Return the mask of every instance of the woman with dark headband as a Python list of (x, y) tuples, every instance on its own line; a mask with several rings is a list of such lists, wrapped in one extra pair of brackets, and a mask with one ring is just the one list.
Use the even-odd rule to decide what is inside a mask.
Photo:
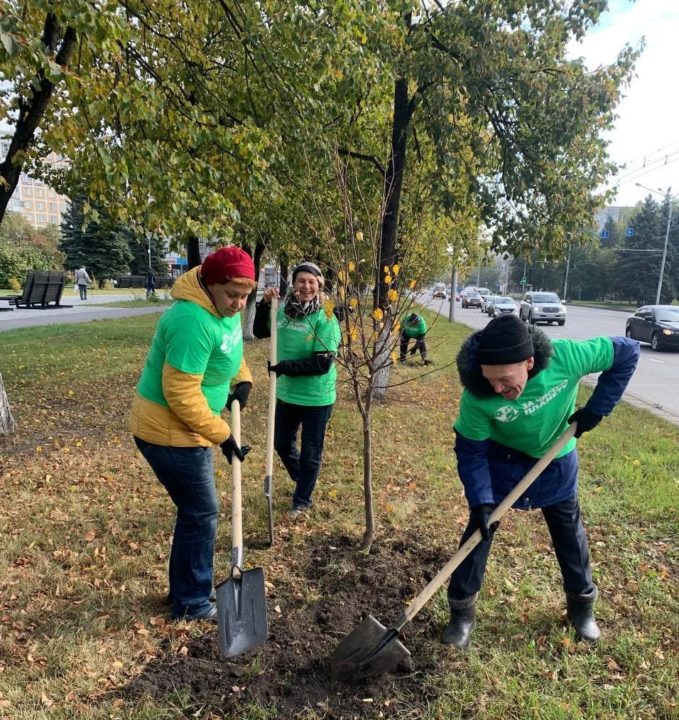
[[(338, 321), (333, 314), (324, 312), (322, 292), (324, 281), (320, 268), (312, 262), (303, 262), (295, 267), (292, 274), (292, 287), (279, 307), (277, 318), (277, 364), (269, 367), (269, 372), (275, 372), (278, 378), (274, 446), (295, 485), (289, 516), (294, 519), (312, 506), (312, 495), (320, 470), (326, 429), (336, 398), (336, 373), (335, 360), (341, 335)], [(259, 338), (270, 337), (270, 309), (272, 297), (279, 297), (276, 288), (268, 288), (257, 308), (254, 325), (254, 335)], [(301, 426), (301, 447), (297, 447), (297, 437)]]
[(235, 443), (229, 426), (219, 413), (235, 399), (245, 406), (252, 383), (252, 376), (244, 360), (240, 313), (256, 284), (253, 259), (238, 247), (226, 247), (208, 255), (202, 265), (181, 276), (170, 291), (176, 302), (161, 316), (139, 381), (130, 419), (130, 428), (138, 448), (170, 496), (177, 509), (169, 566), (169, 601), (173, 618), (217, 620), (217, 612), (213, 596), (213, 556), (219, 506), (213, 471), (213, 447), (218, 445), (230, 464), (234, 455), (242, 461), (250, 448)]

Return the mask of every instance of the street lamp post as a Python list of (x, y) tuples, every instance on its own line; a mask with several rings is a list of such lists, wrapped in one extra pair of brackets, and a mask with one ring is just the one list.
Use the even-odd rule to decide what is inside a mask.
[[(668, 204), (668, 217), (665, 236), (663, 253), (661, 263), (660, 274), (658, 283), (655, 303), (656, 305), (660, 304), (661, 293), (667, 254), (670, 229), (672, 217), (672, 197), (670, 193), (670, 188), (668, 188), (666, 196)], [(638, 186), (644, 189), (659, 195), (664, 195), (661, 191), (649, 188), (639, 183), (634, 183)]]

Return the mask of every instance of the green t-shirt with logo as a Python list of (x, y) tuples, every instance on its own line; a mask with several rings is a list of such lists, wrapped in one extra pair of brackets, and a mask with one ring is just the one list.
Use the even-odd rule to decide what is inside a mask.
[[(277, 312), (277, 361), (307, 359), (320, 352), (337, 352), (341, 336), (339, 324), (333, 313), (329, 318), (322, 307), (310, 316), (293, 319), (286, 315), (284, 302)], [(334, 362), (329, 371), (321, 375), (290, 377), (286, 375), (279, 375), (277, 382), (277, 398), (285, 402), (299, 405), (316, 407), (333, 404), (336, 398), (336, 367)]]
[[(490, 439), (536, 458), (541, 457), (567, 427), (570, 415), (574, 412), (579, 382), (587, 374), (606, 371), (612, 367), (614, 357), (613, 344), (609, 337), (600, 337), (585, 341), (561, 340), (552, 340), (554, 352), (547, 367), (529, 380), (521, 396), (515, 400), (506, 400), (500, 395), (489, 397), (477, 397), (465, 389), (461, 398), (459, 415), (455, 423), (455, 429), (468, 439), (480, 441)], [(558, 455), (560, 457), (572, 451), (576, 444), (575, 439), (571, 439)]]
[(415, 324), (411, 324), (406, 321), (402, 324), (403, 330), (405, 334), (408, 338), (416, 338), (426, 334), (427, 328), (424, 316), (418, 315), (418, 322)]
[(162, 390), (162, 371), (165, 363), (182, 372), (203, 376), (201, 388), (211, 410), (218, 415), (225, 406), (230, 387), (230, 381), (239, 371), (243, 356), (243, 341), (240, 315), (219, 318), (194, 302), (179, 300), (160, 317), (137, 389), (138, 393), (143, 397), (164, 406), (168, 405)]

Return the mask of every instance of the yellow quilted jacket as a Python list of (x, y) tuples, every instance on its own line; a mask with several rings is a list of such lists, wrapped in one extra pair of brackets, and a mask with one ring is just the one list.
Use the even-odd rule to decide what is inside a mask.
[[(176, 447), (212, 446), (222, 443), (231, 433), (228, 423), (220, 416), (212, 412), (201, 389), (202, 376), (182, 372), (165, 363), (162, 373), (162, 390), (169, 407), (160, 405), (136, 394), (132, 406), (129, 428), (133, 435), (153, 444)], [(219, 316), (211, 300), (198, 281), (199, 268), (195, 268), (178, 279), (170, 294), (176, 299), (188, 300), (202, 306), (215, 316)], [(252, 375), (244, 359), (238, 372), (231, 382), (231, 387), (241, 382), (252, 382)]]

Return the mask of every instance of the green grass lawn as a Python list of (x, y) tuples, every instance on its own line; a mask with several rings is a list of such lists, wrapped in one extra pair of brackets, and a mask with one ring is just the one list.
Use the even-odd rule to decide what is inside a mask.
[[(540, 513), (509, 513), (498, 532), (479, 604), (479, 625), (469, 652), (457, 654), (436, 641), (448, 613), (442, 590), (406, 632), (405, 644), (413, 651), (413, 673), (386, 677), (357, 688), (327, 686), (327, 696), (318, 697), (290, 670), (299, 659), (318, 668), (348, 628), (316, 628), (316, 618), (349, 600), (324, 588), (353, 572), (347, 568), (373, 561), (357, 553), (362, 527), (361, 425), (345, 381), (340, 378), (338, 403), (330, 425), (313, 515), (299, 527), (282, 522), (290, 488), (280, 464), (275, 466), (277, 545), (272, 551), (252, 546), (247, 564), (266, 568), (272, 638), (256, 653), (221, 664), (207, 651), (215, 645), (214, 627), (169, 622), (163, 601), (173, 512), (166, 496), (135, 449), (126, 428), (127, 411), (157, 316), (25, 329), (2, 333), (0, 368), (20, 431), (0, 446), (0, 477), (4, 498), (0, 506), (0, 719), (233, 718), (238, 720), (373, 718), (520, 720), (679, 718), (679, 549), (679, 428), (625, 404), (580, 441), (581, 498), (600, 595), (597, 610), (604, 637), (594, 648), (578, 642), (564, 624), (559, 574)], [(372, 600), (351, 609), (355, 616), (380, 608), (378, 619), (389, 624), (401, 614), (403, 601), (417, 593), (453, 552), (467, 516), (452, 452), (452, 425), (460, 394), (453, 359), (468, 329), (438, 319), (430, 330), (435, 372), (421, 377), (418, 367), (394, 369), (395, 388), (374, 413), (374, 487), (378, 527), (376, 554), (412, 553), (412, 566), (402, 573), (395, 554), (393, 571), (364, 572)], [(267, 516), (262, 499), (267, 391), (267, 340), (246, 344), (246, 355), (256, 380), (243, 421), (244, 438), (254, 446), (243, 469), (245, 537), (263, 533)], [(228, 571), (229, 525), (229, 473), (220, 456), (215, 464), (222, 503), (216, 572), (223, 578)], [(341, 551), (336, 538), (348, 538), (355, 549), (309, 576), (315, 558)], [(314, 625), (313, 643), (283, 642), (308, 625)], [(278, 679), (286, 682), (278, 695), (255, 694), (258, 687)], [(393, 591), (401, 600), (384, 608), (379, 597)], [(170, 673), (171, 687), (153, 679)]]

